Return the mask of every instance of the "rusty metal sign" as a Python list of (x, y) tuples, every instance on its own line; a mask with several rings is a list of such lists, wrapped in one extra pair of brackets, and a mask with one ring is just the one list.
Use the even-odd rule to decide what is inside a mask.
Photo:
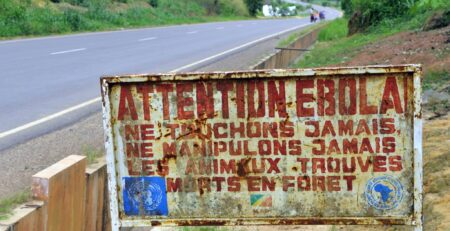
[(136, 226), (258, 225), (317, 224), (384, 224), (411, 225), (419, 229), (422, 225), (422, 216), (421, 89), (421, 67), (416, 65), (334, 68), (174, 74), (102, 77), (103, 111), (109, 180), (111, 216), (114, 228)]

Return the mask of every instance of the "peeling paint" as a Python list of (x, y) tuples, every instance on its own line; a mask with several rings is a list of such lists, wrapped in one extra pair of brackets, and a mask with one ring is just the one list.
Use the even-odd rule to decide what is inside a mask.
[[(103, 114), (107, 155), (111, 213), (114, 231), (120, 227), (141, 226), (264, 225), (345, 224), (415, 225), (419, 230), (422, 225), (421, 99), (421, 65), (402, 65), (398, 66), (383, 66), (249, 71), (116, 76), (102, 77)], [(168, 211), (157, 213), (162, 198), (167, 201)], [(132, 178), (141, 179), (127, 186), (123, 182)], [(153, 183), (165, 179), (165, 189), (160, 190), (162, 183)]]

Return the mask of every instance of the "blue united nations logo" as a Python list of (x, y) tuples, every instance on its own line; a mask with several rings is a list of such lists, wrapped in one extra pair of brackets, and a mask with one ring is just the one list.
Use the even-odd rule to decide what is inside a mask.
[(124, 202), (124, 206), (125, 214), (130, 215), (167, 215), (168, 213), (166, 194), (165, 179), (161, 177), (123, 177), (124, 185), (123, 196)]
[(403, 188), (399, 180), (391, 176), (386, 175), (384, 176), (377, 177), (370, 179), (367, 183), (365, 193), (366, 198), (368, 203), (373, 207), (380, 210), (389, 210), (397, 207), (401, 201), (403, 197)]

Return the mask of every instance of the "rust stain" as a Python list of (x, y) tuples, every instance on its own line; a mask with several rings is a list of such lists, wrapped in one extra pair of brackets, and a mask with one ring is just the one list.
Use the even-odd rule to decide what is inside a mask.
[[(113, 137), (107, 138), (113, 145), (115, 171), (119, 217), (127, 225), (173, 226), (236, 225), (264, 224), (272, 225), (333, 224), (351, 225), (356, 224), (380, 224), (384, 225), (409, 224), (421, 218), (421, 212), (413, 211), (413, 203), (417, 203), (410, 192), (417, 193), (413, 176), (418, 169), (411, 169), (414, 165), (412, 141), (414, 118), (421, 119), (420, 104), (414, 105), (414, 89), (403, 91), (404, 81), (397, 81), (398, 86), (384, 92), (387, 79), (392, 76), (399, 80), (403, 78), (410, 80), (418, 72), (419, 66), (387, 66), (246, 71), (203, 73), (188, 73), (118, 76), (102, 78), (102, 93), (110, 102), (111, 126)], [(148, 177), (163, 176), (166, 184), (167, 202), (170, 211), (168, 216), (146, 216), (142, 202), (137, 216), (124, 214), (124, 187), (122, 181), (123, 177)], [(397, 210), (380, 210), (369, 204), (366, 194), (368, 181), (383, 175), (395, 176), (404, 189), (403, 202), (399, 204)], [(144, 98), (136, 89), (140, 84), (171, 85), (174, 89), (168, 90), (166, 106), (162, 99), (162, 92), (155, 90), (148, 98), (151, 104), (143, 104)], [(225, 80), (235, 86), (243, 84), (245, 93), (237, 93), (236, 87), (228, 91), (215, 87)], [(275, 81), (275, 88), (268, 89), (269, 82), (251, 90), (247, 82), (261, 82), (269, 79)], [(131, 94), (120, 103), (122, 84), (129, 86)], [(350, 85), (339, 90), (339, 83), (354, 79), (354, 92)], [(211, 90), (199, 88), (196, 84), (213, 82)], [(156, 109), (145, 119), (143, 105)], [(393, 102), (397, 99), (409, 107), (400, 108)], [(257, 203), (250, 197), (257, 194), (263, 199)], [(331, 79), (333, 89), (323, 83)], [(118, 118), (118, 110), (123, 110), (124, 118)], [(137, 110), (133, 111), (129, 106), (134, 103)], [(397, 87), (400, 94), (392, 93)], [(282, 82), (286, 88), (277, 87)], [(385, 109), (380, 109), (380, 105), (387, 105)], [(126, 132), (124, 126), (132, 126)], [(182, 90), (182, 84), (189, 87)], [(212, 212), (212, 205), (218, 209)], [(198, 99), (203, 94), (206, 99)], [(360, 81), (362, 76), (367, 82)]]

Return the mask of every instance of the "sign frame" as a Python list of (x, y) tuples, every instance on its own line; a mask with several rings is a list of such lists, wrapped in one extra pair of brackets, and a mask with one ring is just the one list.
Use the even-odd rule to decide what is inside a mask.
[[(360, 67), (321, 68), (305, 69), (282, 69), (226, 72), (196, 73), (152, 74), (115, 76), (106, 76), (101, 78), (102, 108), (108, 179), (110, 213), (113, 230), (117, 230), (121, 227), (157, 226), (217, 226), (240, 225), (312, 225), (316, 224), (339, 225), (411, 225), (416, 230), (422, 230), (423, 220), (422, 208), (423, 192), (422, 134), (422, 118), (421, 95), (422, 70), (421, 65), (413, 64), (406, 65), (383, 65)], [(111, 84), (153, 82), (176, 81), (211, 80), (265, 78), (282, 78), (305, 77), (312, 78), (329, 76), (338, 77), (348, 75), (400, 74), (403, 73), (412, 74), (414, 86), (413, 98), (413, 146), (414, 150), (413, 165), (413, 185), (414, 189), (413, 196), (413, 215), (409, 217), (300, 217), (288, 218), (284, 217), (268, 218), (218, 218), (164, 219), (147, 220), (141, 219), (121, 220), (119, 214), (118, 188), (120, 184), (117, 180), (118, 174), (115, 163), (116, 162), (113, 139), (113, 124), (111, 116), (111, 106), (109, 97)]]

